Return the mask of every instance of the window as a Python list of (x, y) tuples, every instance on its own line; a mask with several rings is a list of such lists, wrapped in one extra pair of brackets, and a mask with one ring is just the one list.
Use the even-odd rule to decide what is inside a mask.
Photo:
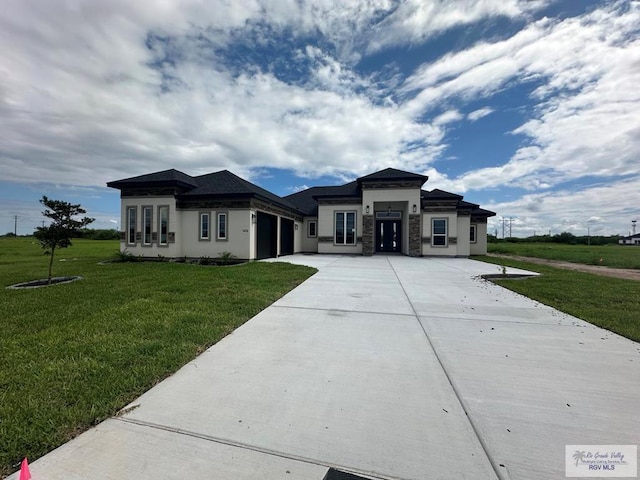
[(342, 245), (355, 245), (356, 241), (356, 212), (335, 212), (335, 244)]
[(470, 225), (470, 242), (472, 243), (476, 243), (476, 233), (477, 227), (475, 224), (471, 224), (473, 225)]
[(153, 208), (149, 206), (145, 206), (143, 209), (143, 245), (151, 245), (152, 239), (152, 216)]
[(317, 237), (317, 222), (315, 221), (309, 221), (308, 224), (308, 237), (313, 238)]
[(200, 213), (200, 231), (199, 236), (201, 240), (207, 240), (210, 238), (209, 229), (210, 221), (210, 217), (209, 213)]
[(169, 206), (158, 206), (159, 226), (159, 245), (168, 245), (168, 238)]
[(218, 213), (217, 218), (217, 223), (218, 227), (217, 232), (217, 239), (223, 240), (227, 240), (227, 213)]
[(432, 246), (438, 246), (447, 247), (447, 219), (432, 219)]
[(127, 207), (127, 243), (135, 246), (136, 240), (137, 207)]

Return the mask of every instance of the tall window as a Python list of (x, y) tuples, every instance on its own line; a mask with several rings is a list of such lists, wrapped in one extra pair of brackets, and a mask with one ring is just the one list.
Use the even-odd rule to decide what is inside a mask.
[(335, 212), (335, 243), (339, 245), (355, 245), (356, 241), (356, 212)]
[(470, 225), (470, 242), (472, 243), (476, 243), (476, 233), (477, 227), (475, 224), (471, 224), (473, 225)]
[(309, 221), (308, 224), (308, 237), (309, 237), (313, 238), (317, 236), (317, 222), (315, 221)]
[(432, 219), (432, 246), (447, 246), (447, 218), (443, 219)]
[(150, 245), (152, 240), (152, 216), (153, 208), (149, 206), (149, 207), (145, 206), (143, 209), (143, 245)]
[(159, 226), (159, 245), (168, 245), (168, 234), (169, 212), (169, 206), (158, 206)]
[(218, 224), (217, 233), (217, 238), (221, 240), (227, 240), (227, 213), (217, 213), (217, 226)]
[(136, 243), (136, 234), (137, 212), (137, 207), (127, 207), (127, 243), (133, 245)]
[(200, 239), (203, 240), (207, 240), (210, 238), (209, 231), (210, 218), (209, 213), (201, 213), (200, 216)]

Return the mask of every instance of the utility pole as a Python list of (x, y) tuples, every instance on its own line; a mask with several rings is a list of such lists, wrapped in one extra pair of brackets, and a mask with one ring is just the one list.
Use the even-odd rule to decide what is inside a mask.
[(14, 215), (14, 236), (17, 236), (17, 225), (18, 215)]
[(588, 227), (588, 246), (590, 246), (590, 227)]
[(502, 237), (504, 240), (505, 236), (505, 219), (506, 218), (502, 217)]

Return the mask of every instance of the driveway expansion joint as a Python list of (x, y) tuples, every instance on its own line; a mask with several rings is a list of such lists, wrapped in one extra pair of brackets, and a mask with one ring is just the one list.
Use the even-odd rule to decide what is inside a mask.
[(281, 458), (298, 462), (335, 469), (341, 471), (358, 475), (364, 475), (381, 480), (411, 480), (413, 479), (395, 476), (391, 476), (377, 472), (360, 470), (349, 466), (335, 464), (312, 458), (287, 453), (232, 440), (227, 438), (217, 437), (174, 427), (159, 424), (152, 422), (119, 416), (115, 416), (111, 419), (118, 421), (142, 427), (166, 431), (174, 434), (183, 435), (211, 442)]

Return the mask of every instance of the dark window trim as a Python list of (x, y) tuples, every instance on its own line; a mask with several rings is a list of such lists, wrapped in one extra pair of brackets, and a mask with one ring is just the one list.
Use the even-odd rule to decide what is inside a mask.
[(477, 224), (471, 224), (470, 227), (470, 243), (477, 243)]
[[(229, 216), (227, 211), (220, 211), (216, 213), (216, 241), (228, 241), (229, 237)], [(224, 237), (220, 235), (220, 216), (224, 214), (225, 222), (225, 235)]]
[[(199, 211), (198, 214), (198, 236), (200, 241), (211, 241), (211, 212), (207, 211)], [(203, 225), (202, 220), (204, 215), (208, 215), (207, 226), (207, 237), (203, 236)]]
[[(309, 220), (307, 226), (307, 237), (310, 238), (317, 238), (317, 220)], [(313, 223), (315, 232), (312, 234), (311, 230), (311, 226)]]
[[(153, 240), (153, 205), (143, 205), (142, 208), (142, 246), (147, 247), (152, 246)], [(145, 214), (146, 215), (147, 211), (150, 211), (149, 224), (149, 233), (148, 237), (149, 241), (147, 243), (146, 227), (147, 227)]]
[[(170, 210), (170, 205), (158, 205), (158, 246), (163, 247), (168, 247), (170, 242), (169, 239)], [(166, 237), (165, 242), (162, 242), (162, 216), (161, 211), (166, 208), (167, 213), (166, 218)]]
[[(436, 218), (431, 218), (431, 247), (436, 248), (446, 248), (449, 246), (448, 237), (448, 232), (449, 218), (445, 217), (440, 217)], [(439, 233), (435, 233), (435, 221), (445, 221), (445, 233), (443, 234)], [(442, 245), (436, 245), (433, 240), (437, 237), (443, 237), (445, 243)]]
[[(357, 246), (357, 210), (334, 210), (334, 246)], [(342, 214), (340, 213), (344, 214), (343, 220), (344, 234), (344, 242), (338, 244), (337, 237), (337, 221), (338, 214)], [(347, 218), (349, 214), (353, 214), (353, 226), (354, 224), (353, 233), (353, 243), (347, 243)]]
[[(137, 221), (137, 214), (138, 206), (126, 206), (126, 241), (127, 245), (136, 245)], [(133, 233), (131, 230), (131, 216), (130, 212), (134, 211), (134, 218)], [(133, 242), (132, 239), (132, 232), (133, 234)]]

